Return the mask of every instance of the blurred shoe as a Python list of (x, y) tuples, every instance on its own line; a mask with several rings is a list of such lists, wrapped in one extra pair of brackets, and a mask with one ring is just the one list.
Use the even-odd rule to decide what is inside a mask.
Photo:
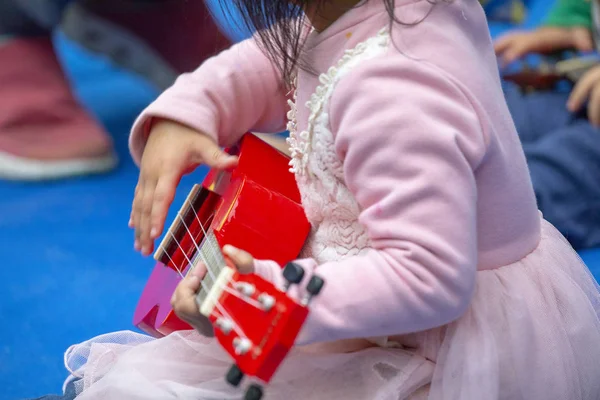
[(28, 181), (57, 179), (81, 175), (100, 173), (112, 170), (117, 162), (111, 139), (94, 119), (82, 108), (74, 97), (55, 54), (50, 38), (11, 39), (0, 45), (0, 179), (21, 180)]
[(127, 0), (81, 0), (72, 4), (65, 13), (62, 28), (66, 35), (90, 50), (107, 56), (117, 65), (138, 73), (162, 90), (171, 85), (179, 74), (196, 69), (204, 60), (230, 46), (231, 42), (219, 29), (203, 0), (171, 0), (149, 1)]

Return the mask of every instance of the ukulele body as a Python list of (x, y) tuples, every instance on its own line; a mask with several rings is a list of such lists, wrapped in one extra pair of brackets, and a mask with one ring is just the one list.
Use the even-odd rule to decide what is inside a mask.
[[(209, 171), (203, 183), (194, 187), (155, 253), (156, 265), (142, 293), (134, 314), (134, 325), (152, 336), (161, 337), (178, 330), (192, 329), (188, 324), (180, 320), (174, 313), (170, 304), (170, 299), (177, 285), (185, 274), (203, 260), (219, 259), (215, 252), (227, 243), (248, 252), (258, 259), (274, 260), (280, 265), (284, 265), (298, 256), (311, 229), (300, 203), (300, 196), (293, 174), (289, 172), (289, 158), (252, 134), (246, 134), (237, 145), (227, 150), (230, 154), (239, 155), (238, 167), (230, 171)], [(205, 235), (210, 233), (214, 243)]]

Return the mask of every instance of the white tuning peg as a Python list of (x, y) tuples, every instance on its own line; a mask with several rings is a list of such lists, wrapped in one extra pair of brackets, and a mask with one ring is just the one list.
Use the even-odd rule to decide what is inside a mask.
[(252, 347), (252, 343), (249, 339), (245, 338), (242, 338), (238, 337), (233, 340), (233, 345), (237, 355), (243, 355), (250, 351)]
[(259, 295), (258, 300), (261, 304), (263, 308), (263, 310), (268, 311), (272, 309), (275, 304), (275, 298), (272, 296), (265, 293), (263, 293)]
[(233, 322), (230, 320), (222, 317), (217, 319), (216, 323), (215, 323), (217, 328), (221, 330), (224, 334), (228, 334), (232, 331), (233, 327)]
[(235, 286), (236, 290), (237, 290), (242, 294), (245, 296), (249, 297), (253, 295), (254, 294), (256, 289), (255, 286), (249, 283), (245, 282), (237, 282)]

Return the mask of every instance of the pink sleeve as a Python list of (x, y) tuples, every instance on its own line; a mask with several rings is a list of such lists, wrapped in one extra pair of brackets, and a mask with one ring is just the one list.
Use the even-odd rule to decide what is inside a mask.
[(209, 59), (193, 72), (181, 75), (174, 84), (145, 109), (134, 124), (130, 138), (130, 150), (135, 162), (139, 163), (146, 141), (151, 118), (158, 117), (175, 121), (212, 136), (221, 146), (227, 146), (236, 142), (246, 131), (253, 130), (266, 133), (285, 131), (287, 102), (278, 73), (266, 56), (262, 53), (253, 39), (248, 39)]
[[(461, 316), (469, 305), (474, 290), (477, 262), (477, 191), (474, 172), (486, 152), (487, 142), (475, 111), (461, 90), (439, 71), (424, 62), (389, 57), (371, 61), (353, 71), (338, 83), (330, 105), (331, 126), (335, 136), (336, 151), (343, 161), (345, 181), (361, 207), (360, 222), (366, 227), (373, 247), (363, 255), (320, 265), (310, 258), (298, 261), (308, 272), (305, 281), (315, 271), (325, 280), (325, 286), (320, 295), (312, 301), (310, 315), (296, 344), (362, 337), (374, 337), (422, 331), (451, 322)], [(282, 276), (273, 263), (257, 261), (258, 273), (281, 285)], [(291, 293), (295, 296), (303, 296), (302, 285)]]

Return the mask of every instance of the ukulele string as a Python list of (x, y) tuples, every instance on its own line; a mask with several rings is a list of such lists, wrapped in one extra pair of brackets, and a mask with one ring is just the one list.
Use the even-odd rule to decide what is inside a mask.
[(183, 280), (185, 277), (178, 266), (174, 262), (171, 257), (166, 250), (164, 253), (168, 257), (170, 262), (175, 266), (176, 270), (176, 271)]
[[(207, 267), (207, 271), (211, 278), (215, 285), (217, 280), (214, 273), (209, 265), (207, 258), (202, 254), (202, 248), (198, 245), (184, 219), (179, 215), (178, 215), (188, 234), (192, 240), (197, 252), (205, 265)], [(244, 301), (250, 305), (254, 306), (255, 308), (262, 309), (262, 305), (257, 301), (253, 299), (245, 297), (242, 294), (226, 285), (219, 285), (225, 291)], [(199, 224), (203, 232), (205, 239), (205, 244), (208, 244), (210, 249), (213, 250), (214, 255), (214, 249), (210, 246), (211, 242), (207, 239), (208, 237), (202, 223), (198, 217), (197, 219)], [(189, 265), (193, 268), (195, 266)], [(228, 283), (231, 283), (230, 279)]]
[[(218, 263), (222, 265), (226, 265), (225, 261), (218, 243), (216, 239), (212, 233), (209, 235), (199, 218), (197, 218), (201, 230), (202, 230), (205, 239), (205, 243), (208, 247), (207, 248), (211, 253), (213, 259)], [(195, 216), (197, 216), (194, 209)]]
[[(174, 264), (175, 264), (174, 262), (168, 253), (165, 253), (173, 265)], [(179, 269), (177, 269), (177, 273), (178, 271), (183, 280), (184, 278), (185, 277), (181, 273)], [(204, 290), (207, 291), (207, 289), (202, 281), (201, 284)], [(194, 268), (191, 265), (189, 266), (192, 268)], [(223, 314), (222, 316), (224, 316)]]
[[(245, 334), (237, 324), (235, 321), (227, 312), (217, 300), (214, 305), (218, 310), (222, 316), (231, 321), (233, 329), (237, 334), (238, 336), (243, 338), (247, 338)], [(186, 259), (191, 268), (193, 264), (181, 246), (179, 242), (171, 231), (170, 232), (173, 239), (176, 243)], [(208, 289), (201, 279), (200, 283), (203, 289), (208, 293)]]
[[(262, 304), (259, 302), (251, 298), (245, 297), (242, 294), (226, 285), (219, 285), (223, 290), (245, 302), (254, 307), (258, 309), (262, 309)], [(193, 236), (184, 220), (178, 215), (180, 218), (189, 235), (192, 239), (198, 253), (207, 267), (207, 271), (215, 283), (216, 279), (212, 271), (209, 267), (209, 263), (203, 255), (200, 248), (193, 239)], [(183, 280), (185, 277), (178, 265), (174, 261), (168, 252), (163, 253), (166, 255), (173, 266), (175, 266), (176, 271)], [(194, 210), (194, 212), (199, 223), (201, 224), (200, 220)], [(190, 267), (195, 268), (191, 264)], [(181, 248), (181, 246), (177, 245)]]
[[(204, 228), (202, 220), (199, 217), (194, 207), (189, 198), (187, 197), (185, 201), (194, 214), (194, 216), (199, 225), (201, 229), (206, 243), (208, 243), (210, 248), (209, 238), (206, 229)], [(203, 257), (208, 271), (212, 267), (205, 256), (198, 250), (201, 257)], [(224, 260), (215, 256), (214, 261), (223, 265), (225, 264)], [(214, 214), (214, 213), (209, 216), (208, 220), (210, 221)], [(185, 226), (185, 221), (183, 221), (183, 222)], [(192, 237), (193, 242), (195, 242)], [(219, 253), (220, 255), (220, 248)], [(187, 225), (186, 228), (187, 230)]]
[[(202, 250), (198, 245), (184, 219), (180, 215), (179, 217), (196, 248), (196, 252), (199, 254), (202, 261), (206, 267), (206, 270), (215, 284), (217, 279), (210, 266), (206, 257), (202, 254)], [(220, 285), (221, 289), (254, 307), (262, 310), (262, 305), (257, 301), (253, 299), (245, 297), (242, 294), (226, 285)], [(178, 271), (180, 276), (183, 277), (183, 275)], [(192, 269), (196, 267), (191, 265)], [(171, 257), (169, 259), (172, 263)], [(201, 221), (197, 221), (201, 224)]]
[[(213, 234), (208, 234), (198, 217), (198, 222), (201, 229), (205, 238), (205, 245), (207, 245), (208, 250), (212, 252), (213, 259), (222, 265), (225, 265), (225, 261), (222, 255), (221, 250), (217, 241)], [(241, 295), (236, 291), (229, 290), (228, 286), (222, 286), (226, 291), (241, 299), (250, 305), (260, 310), (264, 309), (263, 308), (262, 304), (255, 300)], [(227, 283), (232, 283), (230, 279), (228, 279)]]
[[(254, 300), (250, 298), (246, 298), (241, 294), (237, 291), (227, 286), (221, 285), (220, 287), (225, 291), (242, 300), (257, 308), (262, 308), (262, 306), (259, 302)], [(177, 268), (176, 266), (176, 270), (182, 279), (186, 278), (185, 277), (182, 273), (178, 266)], [(170, 262), (174, 265), (175, 265), (174, 261), (172, 259), (169, 254), (165, 252), (165, 253), (169, 259)]]
[[(193, 206), (189, 201), (189, 199), (186, 199), (186, 201), (192, 210), (198, 223), (206, 241), (208, 241), (209, 249), (213, 251), (213, 253), (215, 261), (221, 261), (223, 265), (225, 262), (223, 258), (216, 255), (214, 249), (210, 246), (213, 244), (209, 237), (209, 236), (200, 219)], [(218, 249), (218, 254), (221, 255), (221, 251), (222, 250)], [(210, 216), (212, 217), (214, 214)]]
[[(204, 263), (207, 269), (207, 271), (213, 282), (216, 282), (216, 274), (212, 271), (211, 267), (202, 253), (200, 246), (197, 243), (194, 237), (182, 216), (179, 214), (177, 215), (184, 226), (194, 245), (197, 253), (200, 257)], [(202, 221), (197, 219), (199, 224), (202, 226)], [(194, 267), (193, 264), (189, 266)]]

